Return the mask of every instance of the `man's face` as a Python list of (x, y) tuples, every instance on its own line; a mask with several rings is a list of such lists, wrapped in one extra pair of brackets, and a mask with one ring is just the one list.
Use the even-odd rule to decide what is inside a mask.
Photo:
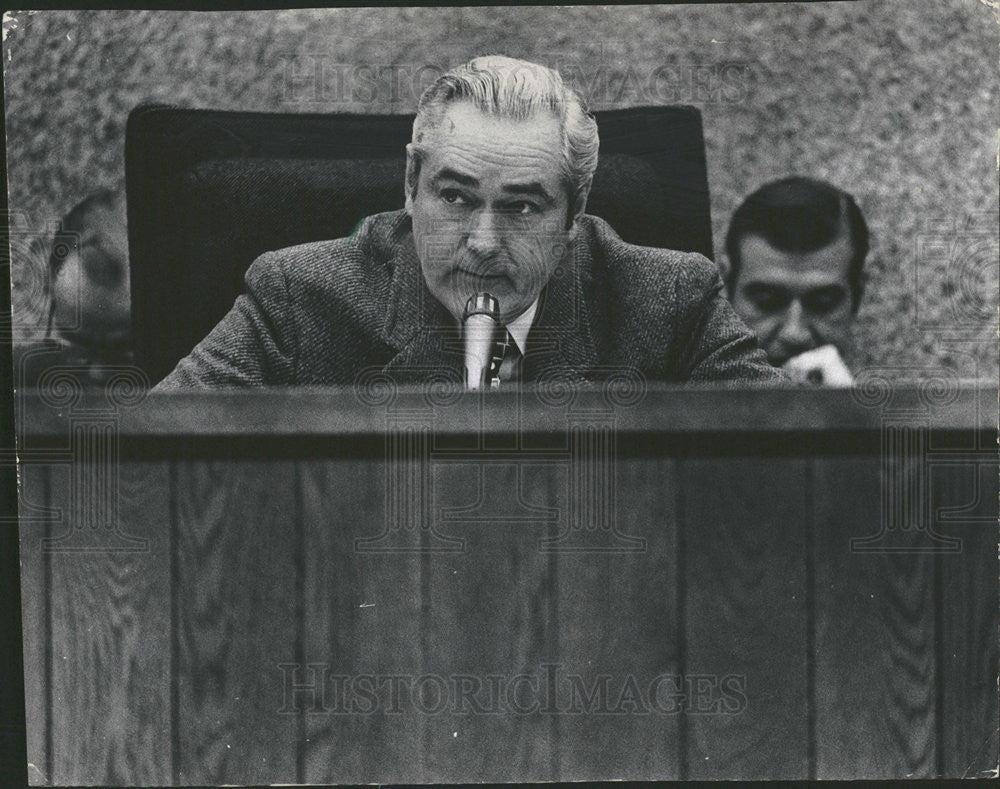
[[(503, 323), (523, 313), (535, 300), (564, 255), (569, 243), (568, 217), (582, 212), (582, 201), (572, 208), (562, 174), (559, 119), (545, 114), (518, 122), (485, 115), (469, 102), (448, 104), (439, 121), (426, 130), (418, 144), (424, 154), (415, 191), (407, 190), (406, 207), (412, 218), (414, 238), (429, 291), (459, 320), (469, 296), (483, 290), (498, 298)], [(413, 167), (413, 150), (408, 146), (408, 167)]]
[(130, 292), (127, 231), (123, 207), (108, 208), (99, 207), (92, 210), (57, 273), (52, 289), (54, 325), (65, 333), (95, 346), (122, 344), (127, 340), (130, 321)]
[(853, 316), (848, 271), (853, 252), (848, 234), (842, 233), (833, 243), (816, 251), (804, 253), (778, 251), (759, 236), (747, 236), (740, 241), (741, 265), (731, 300), (736, 311), (755, 332), (771, 363), (777, 366), (806, 351), (833, 343), (843, 354), (850, 341), (850, 327)]

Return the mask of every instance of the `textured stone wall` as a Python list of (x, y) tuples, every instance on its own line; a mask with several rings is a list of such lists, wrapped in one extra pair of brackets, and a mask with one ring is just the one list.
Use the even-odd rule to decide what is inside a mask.
[[(296, 112), (413, 112), (419, 89), (443, 69), (477, 54), (499, 52), (556, 65), (600, 108), (682, 102), (700, 106), (705, 121), (717, 257), (731, 212), (748, 192), (768, 180), (793, 172), (825, 178), (855, 194), (873, 232), (869, 290), (857, 326), (859, 364), (950, 368), (967, 377), (996, 378), (997, 230), (998, 22), (995, 11), (979, 1), (894, 2), (605, 8), (350, 9), (264, 12), (41, 12), (6, 18), (3, 55), (11, 210), (32, 227), (42, 227), (95, 188), (123, 184), (123, 138), (127, 113), (140, 102), (156, 101), (185, 106)], [(33, 262), (30, 256), (14, 260), (16, 324), (25, 328), (32, 318)]]

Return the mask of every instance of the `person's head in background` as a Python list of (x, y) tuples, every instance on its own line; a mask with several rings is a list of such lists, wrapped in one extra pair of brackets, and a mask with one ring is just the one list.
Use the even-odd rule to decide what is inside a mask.
[(865, 288), (864, 262), (869, 248), (869, 232), (862, 214), (852, 196), (826, 182), (795, 176), (767, 183), (746, 198), (731, 218), (725, 244), (729, 262), (725, 283), (734, 309), (755, 332), (771, 363), (788, 371), (793, 377), (829, 384), (851, 384), (851, 375), (841, 357), (850, 356), (852, 348), (851, 328)]
[(77, 348), (81, 356), (95, 363), (112, 363), (127, 359), (130, 349), (130, 285), (125, 197), (121, 192), (106, 189), (95, 192), (73, 207), (64, 217), (53, 239), (49, 259), (49, 302), (48, 335), (59, 343)]

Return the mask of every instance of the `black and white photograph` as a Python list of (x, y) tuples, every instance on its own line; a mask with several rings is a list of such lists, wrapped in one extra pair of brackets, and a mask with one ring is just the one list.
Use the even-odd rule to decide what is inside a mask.
[(998, 310), (1000, 306), (1000, 8), (986, 0), (813, 2), (809, 3), (5, 11), (2, 48), (7, 189), (3, 389), (4, 590), (16, 611), (1, 706), (24, 711), (22, 723), (3, 722), (1, 783), (88, 786), (420, 784), (719, 780), (997, 778), (1000, 759), (998, 524)]

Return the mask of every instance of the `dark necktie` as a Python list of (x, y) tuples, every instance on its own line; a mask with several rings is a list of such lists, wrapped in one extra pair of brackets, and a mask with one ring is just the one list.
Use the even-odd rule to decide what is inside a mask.
[(520, 375), (521, 354), (509, 331), (505, 328), (499, 333), (494, 345), (488, 376), (492, 386), (497, 387), (502, 382), (518, 382)]

